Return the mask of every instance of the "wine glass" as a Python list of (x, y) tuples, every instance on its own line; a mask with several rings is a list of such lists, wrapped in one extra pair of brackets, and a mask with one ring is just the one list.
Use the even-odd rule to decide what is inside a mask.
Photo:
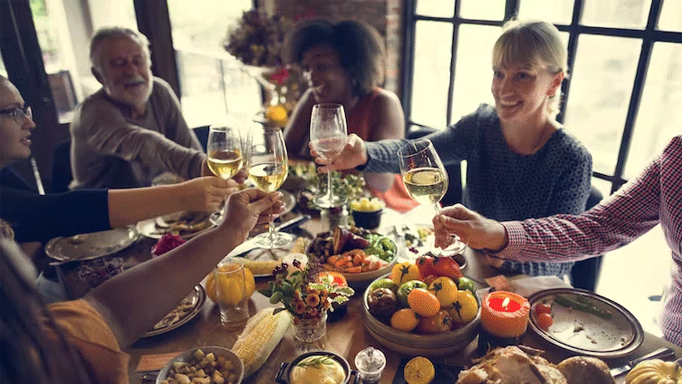
[(229, 119), (220, 123), (210, 126), (207, 144), (208, 166), (215, 176), (219, 177), (225, 180), (232, 178), (241, 168), (244, 162), (244, 150), (240, 124), (234, 119)]
[[(347, 125), (343, 106), (339, 104), (325, 103), (327, 104), (317, 104), (313, 106), (310, 129), (310, 140), (313, 148), (324, 158), (329, 161), (334, 160), (341, 152), (347, 141)], [(332, 193), (332, 189), (331, 172), (327, 172), (327, 189), (326, 194), (316, 196), (313, 200), (316, 205), (322, 208), (331, 208), (341, 206), (347, 202), (346, 198), (341, 196), (337, 196)]]
[[(248, 177), (255, 185), (259, 189), (264, 192), (269, 193), (276, 191), (283, 183), (287, 177), (288, 171), (288, 160), (287, 153), (281, 129), (268, 127), (264, 127), (257, 130), (256, 134), (258, 138), (262, 138), (262, 142), (256, 142), (250, 146), (247, 155), (246, 165), (248, 170)], [(292, 237), (287, 234), (275, 231), (273, 216), (269, 224), (268, 232), (259, 235), (254, 238), (254, 242), (258, 247), (266, 249), (280, 248), (292, 243)]]
[[(431, 204), (435, 209), (437, 215), (440, 211), (440, 207), (439, 202), (448, 190), (449, 180), (447, 173), (439, 156), (430, 140), (426, 139), (419, 139), (407, 143), (397, 152), (400, 160), (400, 167), (405, 187), (412, 198), (422, 204)], [(431, 252), (435, 254), (440, 253), (435, 251), (434, 246)]]
[[(244, 152), (247, 136), (239, 121), (233, 118), (227, 118), (219, 123), (210, 126), (207, 143), (207, 163), (209, 168), (214, 175), (225, 180), (232, 178), (244, 165)], [(224, 214), (221, 208), (218, 213), (214, 213), (211, 217), (214, 222), (219, 222)]]

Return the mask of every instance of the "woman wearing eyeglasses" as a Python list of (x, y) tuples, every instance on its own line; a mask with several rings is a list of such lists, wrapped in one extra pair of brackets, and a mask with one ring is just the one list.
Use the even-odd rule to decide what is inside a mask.
[(32, 109), (25, 104), (18, 90), (7, 78), (0, 76), (0, 217), (9, 223), (15, 234), (16, 240), (20, 242), (45, 241), (54, 237), (99, 231), (127, 225), (145, 219), (182, 210), (201, 211), (215, 211), (228, 194), (236, 190), (236, 182), (223, 180), (213, 176), (194, 179), (180, 184), (135, 189), (115, 190), (98, 189), (73, 191), (60, 194), (39, 195), (17, 174), (8, 167), (12, 163), (27, 159), (31, 154), (31, 133), (36, 126), (32, 119)]

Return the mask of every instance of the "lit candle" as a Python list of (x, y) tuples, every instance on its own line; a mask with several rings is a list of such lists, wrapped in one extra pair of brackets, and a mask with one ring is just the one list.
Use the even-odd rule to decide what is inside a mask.
[(497, 291), (487, 294), (483, 301), (481, 311), (481, 324), (484, 329), (492, 335), (504, 338), (515, 338), (520, 336), (526, 331), (527, 327), (530, 310), (530, 305), (527, 299), (519, 295), (510, 292), (502, 291)]

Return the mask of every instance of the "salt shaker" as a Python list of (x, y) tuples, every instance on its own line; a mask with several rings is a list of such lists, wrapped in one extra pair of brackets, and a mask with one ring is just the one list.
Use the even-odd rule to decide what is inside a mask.
[(355, 364), (359, 372), (361, 381), (364, 384), (378, 384), (383, 370), (386, 364), (386, 360), (385, 356), (381, 351), (370, 346), (357, 354), (355, 358)]

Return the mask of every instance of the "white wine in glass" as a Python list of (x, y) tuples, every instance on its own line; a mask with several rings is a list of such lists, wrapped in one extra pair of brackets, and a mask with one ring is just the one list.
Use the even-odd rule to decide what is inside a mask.
[[(288, 171), (288, 157), (281, 129), (277, 128), (266, 128), (257, 128), (254, 138), (259, 138), (249, 148), (247, 155), (247, 162), (248, 176), (258, 189), (269, 194), (279, 189), (287, 177)], [(292, 241), (292, 236), (281, 232), (276, 232), (272, 218), (269, 224), (268, 232), (257, 235), (254, 239), (255, 244), (261, 248), (267, 249), (280, 248), (290, 244)]]
[(421, 204), (432, 204), (435, 208), (437, 213), (439, 210), (439, 202), (445, 194), (449, 185), (449, 180), (447, 174), (440, 158), (429, 139), (419, 139), (406, 143), (398, 152), (401, 171), (406, 189), (413, 198)]
[(235, 120), (229, 120), (224, 123), (212, 125), (209, 129), (207, 145), (207, 160), (209, 168), (216, 176), (226, 180), (232, 178), (244, 164), (243, 153), (243, 141), (241, 132), (241, 128)]
[[(325, 103), (327, 104), (317, 104), (313, 106), (310, 129), (310, 141), (314, 150), (327, 160), (334, 160), (340, 153), (347, 142), (347, 125), (343, 106), (339, 104)], [(334, 195), (332, 189), (331, 172), (327, 173), (327, 190), (325, 194), (316, 196), (313, 201), (318, 206), (322, 208), (329, 208), (338, 207), (344, 205), (347, 201), (346, 197)]]

